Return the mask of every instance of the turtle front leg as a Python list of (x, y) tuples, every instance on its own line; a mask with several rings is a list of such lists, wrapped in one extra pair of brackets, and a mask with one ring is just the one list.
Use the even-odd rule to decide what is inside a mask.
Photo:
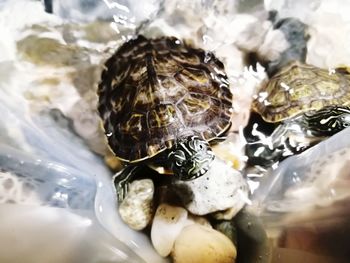
[(284, 156), (288, 156), (293, 154), (297, 154), (303, 151), (318, 142), (321, 139), (309, 134), (304, 122), (304, 115), (301, 115), (290, 120), (278, 126), (271, 136), (271, 140), (272, 142), (273, 148), (278, 148), (284, 151)]
[(271, 166), (282, 159), (283, 151), (284, 150), (280, 148), (282, 147), (276, 148), (270, 148), (269, 145), (265, 144), (260, 141), (256, 141), (258, 142), (253, 142), (247, 143), (245, 151), (247, 156), (249, 157), (248, 160), (248, 164), (251, 165), (258, 165), (263, 167), (267, 167)]
[(122, 202), (126, 196), (128, 192), (130, 183), (135, 179), (137, 172), (137, 171), (139, 167), (137, 166), (128, 166), (123, 169), (114, 175), (113, 180), (116, 192), (118, 203)]
[(291, 134), (295, 134), (299, 133), (300, 127), (297, 126), (291, 123), (282, 123), (275, 129), (271, 135), (261, 137), (260, 140), (255, 141), (247, 143), (246, 148), (246, 155), (249, 157), (248, 162), (251, 165), (257, 165), (265, 167), (268, 167), (278, 162), (291, 155), (300, 151), (299, 147), (302, 145), (300, 144), (293, 145), (296, 143), (291, 139)]

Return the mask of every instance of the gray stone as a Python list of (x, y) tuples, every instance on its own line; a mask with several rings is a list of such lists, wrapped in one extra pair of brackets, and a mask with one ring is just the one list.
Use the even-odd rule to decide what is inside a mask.
[(220, 221), (213, 224), (213, 228), (219, 231), (225, 235), (232, 241), (235, 246), (237, 246), (237, 232), (235, 224), (233, 221), (234, 220), (222, 220), (224, 221)]

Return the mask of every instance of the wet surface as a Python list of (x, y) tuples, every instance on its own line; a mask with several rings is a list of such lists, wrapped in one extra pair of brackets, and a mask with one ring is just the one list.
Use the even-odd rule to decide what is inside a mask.
[[(42, 21), (38, 15), (29, 16), (29, 22), (21, 15), (18, 9), (31, 11), (43, 8), (39, 2), (34, 5), (25, 4), (21, 7), (7, 6), (11, 12), (2, 11), (7, 23), (0, 23), (4, 38), (0, 45), (5, 54), (0, 62), (0, 87), (2, 106), (1, 142), (38, 159), (42, 157), (61, 164), (58, 174), (68, 166), (78, 170), (83, 174), (79, 183), (74, 182), (74, 177), (56, 176), (54, 171), (49, 179), (39, 172), (43, 165), (29, 162), (10, 162), (5, 153), (1, 171), (8, 174), (12, 168), (17, 179), (3, 177), (2, 190), (7, 193), (16, 186), (17, 182), (33, 176), (23, 187), (25, 194), (32, 192), (40, 193), (38, 198), (34, 196), (30, 201), (46, 202), (50, 205), (68, 209), (85, 209), (96, 215), (98, 223), (149, 262), (167, 262), (154, 252), (148, 238), (144, 234), (131, 232), (120, 219), (115, 207), (115, 194), (111, 184), (111, 173), (103, 163), (103, 156), (108, 154), (106, 142), (96, 109), (97, 97), (95, 93), (104, 61), (123, 43), (135, 35), (136, 28), (147, 36), (173, 35), (216, 54), (224, 63), (234, 98), (234, 117), (243, 114), (232, 126), (235, 134), (242, 130), (242, 140), (247, 142), (245, 150), (236, 160), (244, 159), (247, 166), (244, 172), (254, 194), (250, 198), (253, 210), (261, 215), (257, 222), (241, 213), (236, 217), (237, 248), (245, 253), (238, 253), (237, 262), (252, 262), (245, 254), (256, 257), (262, 262), (267, 262), (266, 239), (267, 231), (276, 226), (281, 229), (288, 224), (301, 224), (312, 221), (314, 225), (322, 225), (317, 216), (332, 219), (348, 218), (341, 203), (348, 198), (348, 178), (345, 172), (348, 166), (348, 129), (336, 134), (317, 134), (321, 139), (308, 142), (310, 135), (304, 136), (298, 128), (292, 127), (283, 139), (274, 141), (270, 137), (281, 122), (267, 123), (257, 114), (252, 112), (249, 105), (265, 76), (247, 69), (247, 61), (258, 71), (257, 60), (266, 66), (271, 75), (288, 60), (296, 58), (304, 60), (306, 35), (299, 33), (304, 30), (292, 23), (296, 20), (282, 20), (274, 25), (253, 10), (262, 10), (261, 1), (252, 1), (245, 6), (242, 1), (237, 5), (230, 3), (224, 6), (217, 1), (201, 1), (176, 5), (147, 4), (145, 10), (140, 10), (133, 1), (128, 1), (124, 7), (110, 0), (110, 12), (101, 15), (105, 18), (97, 22), (102, 13), (94, 12), (96, 5), (91, 0), (83, 7), (79, 1), (61, 1), (59, 9), (45, 0), (47, 11), (53, 10), (57, 17), (42, 13)], [(310, 64), (325, 68), (325, 77), (339, 64), (346, 63), (347, 51), (342, 44), (348, 22), (339, 22), (340, 14), (333, 22), (339, 31), (321, 31), (329, 28), (323, 23), (315, 24), (316, 32), (311, 31), (306, 59)], [(305, 8), (301, 8), (301, 0), (289, 5), (270, 0), (269, 7), (277, 7), (282, 18), (289, 14), (300, 17), (304, 24), (316, 23), (319, 12), (324, 12), (325, 1), (313, 1)], [(316, 238), (327, 240), (339, 236), (334, 243), (346, 240), (341, 230), (347, 231), (347, 226), (335, 228), (330, 223), (329, 231)], [(323, 247), (327, 247), (338, 256), (349, 257), (342, 246), (335, 248), (329, 243), (321, 241)], [(283, 246), (293, 247), (290, 237), (286, 233)], [(283, 44), (294, 43), (296, 38), (298, 43), (283, 53)], [(264, 52), (263, 46), (272, 51), (276, 42), (280, 45), (275, 52)], [(272, 37), (261, 32), (272, 32), (277, 40), (269, 42)], [(168, 178), (156, 181), (160, 186), (165, 186)], [(13, 204), (17, 202), (12, 195), (5, 202)], [(263, 40), (256, 38), (256, 31), (260, 32)], [(321, 205), (320, 214), (312, 212)], [(294, 87), (280, 86), (293, 92)], [(284, 54), (278, 59), (274, 56), (280, 52)], [(250, 60), (245, 60), (248, 54), (254, 54)], [(331, 42), (319, 42), (331, 37)], [(322, 19), (330, 22), (329, 15)], [(72, 18), (84, 23), (72, 22)], [(34, 165), (40, 169), (34, 173)], [(73, 18), (75, 7), (78, 11)], [(48, 187), (42, 186), (49, 182)], [(346, 69), (342, 74), (348, 74)]]

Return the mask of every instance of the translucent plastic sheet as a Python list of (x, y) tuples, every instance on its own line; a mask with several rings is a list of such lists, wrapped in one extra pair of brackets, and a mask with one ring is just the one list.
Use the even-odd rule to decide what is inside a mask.
[[(19, 96), (11, 96), (6, 89), (0, 91), (3, 101), (0, 107), (2, 114), (2, 121), (0, 127), (0, 180), (2, 184), (0, 188), (0, 206), (2, 217), (1, 236), (25, 241), (33, 239), (38, 227), (47, 235), (42, 235), (38, 242), (24, 243), (18, 242), (14, 244), (7, 242), (1, 245), (3, 262), (21, 262), (25, 257), (30, 255), (30, 262), (47, 262), (46, 257), (54, 257), (60, 262), (141, 262), (145, 261), (160, 262), (164, 261), (152, 249), (147, 237), (130, 229), (122, 223), (116, 210), (115, 195), (112, 186), (112, 174), (106, 167), (102, 159), (91, 152), (80, 138), (73, 133), (65, 123), (65, 119), (61, 119), (61, 123), (55, 121), (52, 115), (52, 111), (45, 111), (38, 114), (31, 115), (24, 100)], [(71, 242), (60, 250), (56, 248), (56, 244), (62, 242), (63, 236)], [(44, 241), (47, 253), (44, 255), (38, 254)], [(90, 253), (82, 253), (81, 250), (86, 250)], [(10, 230), (14, 228), (19, 230), (15, 232)], [(21, 103), (22, 107), (15, 107)]]
[(348, 247), (350, 230), (349, 226), (350, 210), (350, 175), (349, 171), (350, 165), (350, 146), (349, 141), (350, 129), (348, 128), (299, 155), (291, 157), (282, 162), (276, 170), (272, 171), (264, 178), (252, 198), (253, 204), (250, 208), (260, 216), (268, 230), (278, 234), (278, 243), (274, 253), (276, 259), (280, 258), (284, 262), (295, 262), (301, 260), (305, 262), (347, 262), (349, 256)]
[[(199, 1), (169, 0), (165, 6), (163, 1), (118, 1), (106, 0), (86, 1), (52, 0), (53, 15), (43, 13), (41, 1), (0, 1), (0, 12), (4, 8), (10, 9), (0, 19), (0, 32), (3, 37), (0, 41), (0, 111), (1, 115), (0, 130), (0, 262), (24, 262), (28, 263), (69, 262), (169, 262), (155, 253), (148, 236), (132, 230), (122, 222), (117, 212), (111, 172), (107, 169), (101, 157), (93, 154), (84, 141), (72, 131), (69, 121), (63, 116), (60, 123), (55, 117), (63, 112), (53, 107), (39, 112), (30, 108), (24, 94), (34, 82), (32, 78), (39, 68), (44, 74), (61, 73), (62, 68), (40, 68), (18, 57), (17, 42), (23, 38), (22, 31), (26, 26), (30, 34), (39, 28), (41, 36), (55, 39), (69, 49), (77, 46), (87, 53), (94, 49), (95, 53), (112, 52), (121, 43), (139, 32), (151, 37), (164, 34), (189, 39), (202, 48), (213, 51), (224, 61), (233, 87), (235, 108), (240, 111), (249, 103), (252, 93), (251, 84), (247, 85), (242, 76), (244, 62), (239, 46), (244, 48), (257, 42), (255, 37), (263, 36), (263, 23), (255, 17), (240, 13), (254, 11), (258, 7), (262, 10), (262, 1)], [(299, 156), (292, 157), (283, 162), (277, 170), (271, 170), (254, 194), (252, 207), (259, 212), (267, 226), (279, 227), (289, 225), (315, 224), (335, 219), (348, 219), (348, 193), (349, 179), (347, 171), (349, 166), (349, 128)], [(100, 19), (115, 31), (115, 42), (107, 46), (105, 39), (93, 43), (81, 31), (57, 30), (62, 24), (94, 22)], [(265, 1), (265, 6), (284, 9), (293, 15), (298, 12), (300, 1), (292, 9), (285, 0), (282, 7), (275, 1)], [(67, 66), (68, 70), (84, 65), (89, 59), (97, 64), (101, 58), (92, 56), (86, 59), (85, 53), (75, 58), (79, 63)], [(314, 2), (299, 15), (305, 17), (319, 7), (319, 0)], [(69, 108), (75, 101), (71, 97), (75, 90), (66, 97)], [(332, 59), (349, 56), (336, 56), (326, 48), (326, 52)], [(329, 66), (329, 61), (318, 55), (323, 60), (318, 65)], [(339, 38), (328, 32), (327, 36), (339, 43)], [(63, 87), (69, 90), (70, 86), (66, 86), (62, 77)], [(315, 48), (310, 48), (310, 52), (320, 52)], [(58, 52), (57, 57), (65, 55)], [(318, 166), (323, 168), (317, 173)], [(54, 92), (51, 98), (58, 96)], [(54, 34), (62, 31), (60, 36)], [(347, 37), (342, 31), (341, 36)], [(342, 51), (346, 48), (336, 48)]]
[(95, 197), (97, 188), (95, 178), (71, 167), (25, 154), (8, 146), (0, 145), (0, 208), (1, 220), (0, 233), (1, 237), (0, 254), (0, 262), (9, 262), (37, 262), (141, 262), (142, 260), (124, 244), (107, 232), (100, 224), (96, 218), (94, 210), (95, 204)]
[[(282, 162), (276, 170), (271, 170), (263, 180), (254, 194), (253, 198), (255, 207), (261, 210), (262, 215), (267, 217), (267, 224), (278, 225), (283, 226), (287, 221), (292, 223), (293, 221), (301, 223), (310, 222), (313, 218), (317, 224), (317, 219), (324, 220), (328, 219), (331, 220), (336, 218), (337, 203), (343, 203), (338, 208), (338, 215), (346, 218), (347, 211), (341, 212), (344, 204), (349, 203), (350, 192), (349, 189), (350, 179), (349, 175), (350, 159), (350, 144), (349, 139), (350, 133), (350, 129), (348, 128), (341, 132), (322, 142), (301, 154), (289, 158)], [(321, 218), (317, 217), (317, 213), (320, 213)]]
[(349, 225), (350, 209), (350, 175), (349, 171), (350, 165), (350, 146), (349, 141), (350, 129), (348, 128), (322, 142), (299, 155), (290, 157), (280, 163), (277, 169), (268, 171), (261, 180), (252, 197), (252, 205), (247, 207), (253, 213), (258, 214), (264, 225), (266, 230), (275, 241), (272, 251), (272, 263), (287, 262), (330, 263), (343, 263), (348, 262), (349, 254), (348, 249), (350, 229)]
[[(51, 30), (55, 30), (64, 23), (56, 16), (46, 14), (40, 1), (5, 1), (0, 10), (0, 30), (4, 36), (0, 42), (1, 49), (0, 68), (0, 109), (1, 113), (0, 136), (1, 167), (3, 172), (0, 178), (2, 184), (0, 200), (2, 226), (0, 235), (17, 242), (2, 242), (0, 262), (23, 262), (24, 257), (29, 259), (25, 262), (47, 263), (49, 257), (62, 262), (166, 262), (153, 249), (148, 237), (141, 233), (129, 229), (120, 219), (117, 211), (111, 173), (105, 164), (102, 157), (94, 154), (83, 139), (77, 135), (72, 126), (72, 120), (66, 118), (62, 111), (68, 112), (76, 101), (81, 99), (75, 87), (67, 81), (67, 75), (85, 66), (84, 56), (75, 58), (75, 67), (52, 64), (44, 65), (39, 59), (40, 65), (32, 64), (25, 61), (18, 50), (17, 41), (23, 37), (23, 30), (33, 25), (40, 29), (40, 24), (47, 32), (43, 37), (55, 38)], [(58, 76), (62, 77), (59, 87), (44, 86), (41, 90), (35, 87), (42, 79)], [(62, 57), (64, 50), (72, 50), (68, 43), (63, 43), (53, 59)], [(35, 234), (41, 228), (43, 234), (37, 242), (24, 243), (35, 238)], [(46, 99), (42, 92), (48, 92), (50, 104), (45, 107)], [(27, 97), (38, 89), (38, 97)], [(56, 247), (66, 240), (68, 245)], [(47, 251), (42, 256), (38, 251)], [(23, 9), (28, 11), (22, 16)], [(84, 46), (83, 40), (79, 45)], [(19, 19), (12, 19), (16, 15)], [(87, 84), (83, 82), (82, 87)], [(65, 93), (61, 94), (59, 89)]]

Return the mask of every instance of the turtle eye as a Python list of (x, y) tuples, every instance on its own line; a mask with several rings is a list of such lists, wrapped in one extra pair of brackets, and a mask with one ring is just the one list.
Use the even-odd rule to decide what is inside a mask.
[(201, 142), (199, 145), (199, 150), (204, 151), (202, 150), (207, 150), (208, 148), (208, 146), (205, 142)]
[(350, 125), (350, 116), (348, 115), (344, 115), (346, 116), (342, 116), (341, 119), (341, 123), (343, 127), (349, 127)]
[(202, 150), (204, 149), (204, 145), (203, 144), (199, 144), (199, 149)]

